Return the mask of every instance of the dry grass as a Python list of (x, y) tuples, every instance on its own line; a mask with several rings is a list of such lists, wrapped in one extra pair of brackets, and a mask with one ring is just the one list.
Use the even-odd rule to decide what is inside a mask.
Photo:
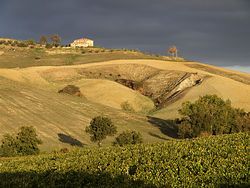
[[(109, 50), (96, 48), (92, 49), (76, 49), (72, 48), (68, 49), (62, 48), (50, 49), (46, 49), (37, 47), (33, 49), (26, 47), (15, 47), (0, 45), (0, 51), (4, 52), (0, 57), (0, 68), (16, 68), (18, 67), (22, 68), (36, 66), (53, 66), (72, 65), (85, 64), (112, 60), (123, 59), (159, 59), (164, 60), (164, 57), (161, 57), (149, 55), (138, 52), (127, 51), (121, 50), (113, 50), (115, 51)], [(82, 53), (83, 50), (86, 53)]]
[(195, 63), (195, 64), (190, 63), (185, 65), (197, 69), (201, 70), (214, 74), (230, 78), (237, 81), (250, 85), (250, 78), (249, 74), (240, 73), (235, 71), (231, 71), (223, 69), (220, 69), (220, 68), (207, 65), (199, 64)]
[(133, 108), (136, 112), (139, 112), (146, 113), (154, 109), (154, 103), (148, 98), (144, 96), (139, 93), (119, 84), (118, 83), (107, 80), (93, 79), (83, 79), (76, 82), (72, 82), (76, 85), (81, 88), (81, 91), (86, 98), (91, 101), (98, 103), (115, 108), (120, 109), (121, 109), (121, 104), (127, 101)]
[[(85, 60), (88, 56), (75, 57), (72, 61), (74, 65), (65, 66), (65, 62), (70, 55), (52, 55), (48, 58), (44, 56), (44, 59), (37, 63), (30, 59), (21, 58), (18, 62), (18, 58), (23, 55), (20, 51), (15, 53), (9, 52), (0, 57), (0, 66), (5, 67), (14, 67), (20, 65), (24, 67), (32, 66), (28, 68), (0, 69), (0, 123), (1, 129), (0, 138), (4, 133), (16, 131), (18, 127), (25, 125), (31, 125), (35, 126), (44, 142), (42, 149), (47, 150), (69, 146), (70, 145), (59, 141), (58, 134), (64, 134), (72, 137), (87, 145), (92, 145), (84, 130), (92, 117), (102, 114), (110, 116), (118, 126), (119, 132), (130, 129), (141, 132), (146, 142), (151, 142), (162, 141), (169, 138), (166, 132), (162, 131), (162, 119), (179, 117), (177, 112), (183, 102), (189, 100), (194, 101), (200, 96), (207, 94), (216, 94), (222, 98), (231, 100), (233, 106), (243, 108), (250, 112), (250, 86), (247, 82), (249, 75), (221, 69), (222, 68), (200, 68), (200, 64), (196, 66), (194, 62), (191, 63), (164, 61), (149, 59), (131, 60), (133, 59), (107, 61), (96, 63), (93, 62), (101, 60), (100, 56), (92, 57), (86, 61)], [(166, 77), (172, 78), (184, 72), (195, 73), (208, 77), (203, 83), (188, 90), (182, 97), (170, 104), (165, 108), (150, 114), (161, 119), (153, 118), (157, 123), (149, 123), (147, 117), (137, 114), (123, 112), (120, 108), (121, 102), (128, 101), (137, 112), (144, 110), (149, 111), (153, 108), (152, 101), (139, 93), (112, 81), (119, 74), (124, 77), (140, 81), (150, 76), (154, 75), (151, 80), (150, 84), (156, 87), (165, 87), (169, 82)], [(80, 87), (83, 94), (87, 99), (58, 94), (57, 91), (70, 83)], [(33, 66), (35, 65), (41, 65), (42, 61), (46, 65), (63, 65), (63, 66)], [(114, 138), (108, 138), (104, 144), (110, 144)], [(96, 76), (101, 72), (103, 73), (102, 78), (97, 79)], [(105, 58), (109, 57), (117, 58), (106, 54)], [(23, 50), (23, 53), (34, 53)], [(237, 81), (236, 77), (242, 79)], [(158, 83), (153, 81), (159, 79)]]
[[(147, 122), (147, 118), (140, 115), (132, 114), (106, 106), (86, 100), (87, 99), (66, 95), (62, 95), (52, 91), (47, 88), (40, 88), (2, 78), (0, 76), (0, 112), (1, 116), (0, 121), (1, 130), (0, 137), (4, 134), (16, 131), (21, 126), (34, 126), (37, 130), (39, 135), (43, 141), (42, 149), (47, 150), (58, 149), (64, 147), (70, 147), (70, 144), (64, 143), (60, 141), (58, 135), (61, 134), (68, 135), (80, 141), (84, 145), (92, 145), (87, 134), (84, 132), (85, 128), (93, 117), (102, 114), (110, 117), (118, 127), (119, 133), (125, 130), (136, 130), (142, 132), (146, 142), (155, 142), (163, 140), (149, 134), (152, 132), (162, 137), (169, 138), (162, 133), (161, 133), (160, 129)], [(113, 136), (104, 141), (104, 144), (109, 144), (114, 140)]]

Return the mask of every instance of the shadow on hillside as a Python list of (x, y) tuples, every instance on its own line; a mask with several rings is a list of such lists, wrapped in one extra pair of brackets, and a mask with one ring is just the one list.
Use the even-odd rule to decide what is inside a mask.
[(59, 140), (60, 141), (64, 143), (71, 144), (69, 145), (74, 146), (83, 147), (84, 145), (83, 143), (69, 135), (63, 134), (64, 133), (60, 133), (58, 134)]
[[(168, 136), (173, 138), (177, 138), (178, 134), (177, 136), (177, 126), (174, 120), (166, 120), (150, 116), (147, 116), (148, 120), (148, 122), (152, 124), (154, 126), (159, 128), (162, 133)], [(154, 136), (157, 137), (159, 137), (159, 135)], [(153, 136), (151, 132), (152, 137)]]
[(157, 186), (145, 184), (142, 180), (134, 180), (128, 175), (118, 175), (114, 176), (108, 173), (104, 172), (100, 172), (94, 173), (82, 171), (79, 172), (75, 171), (69, 171), (65, 173), (59, 173), (54, 170), (49, 170), (51, 171), (46, 171), (42, 173), (32, 172), (26, 172), (10, 173), (8, 172), (0, 173), (0, 187), (105, 187), (109, 188), (112, 187), (149, 187), (153, 188)]
[(154, 133), (150, 132), (148, 132), (148, 134), (156, 138), (163, 140), (169, 140), (169, 139)]

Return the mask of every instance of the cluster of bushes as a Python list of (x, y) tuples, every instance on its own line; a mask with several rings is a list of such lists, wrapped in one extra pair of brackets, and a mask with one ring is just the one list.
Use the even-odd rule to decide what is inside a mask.
[(61, 45), (61, 47), (71, 47), (71, 44), (67, 44), (65, 45)]
[(21, 127), (19, 132), (15, 135), (6, 134), (3, 136), (2, 143), (0, 147), (0, 156), (4, 157), (15, 156), (29, 155), (38, 154), (39, 152), (39, 150), (38, 145), (42, 143), (42, 142), (38, 137), (36, 133), (36, 130), (32, 127)]
[(134, 131), (126, 131), (122, 132), (118, 137), (116, 137), (114, 144), (115, 145), (124, 146), (130, 144), (138, 144), (143, 143), (142, 135), (138, 132)]
[[(139, 52), (138, 50), (124, 49), (107, 49), (99, 47), (76, 47), (83, 50), (81, 52), (82, 54), (91, 53), (96, 53), (111, 52), (120, 52), (118, 51), (123, 52), (121, 51), (130, 52)], [(69, 46), (64, 46), (67, 47)]]
[(80, 97), (81, 97), (83, 96), (80, 90), (80, 88), (74, 85), (68, 85), (62, 89), (58, 91), (58, 93), (62, 93), (66, 94), (73, 95)]
[(76, 149), (64, 154), (53, 154), (24, 157), (15, 160), (9, 159), (0, 160), (0, 187), (249, 187), (250, 182), (249, 169), (250, 164), (249, 157), (249, 148), (250, 136), (246, 133), (235, 134), (189, 140), (171, 140), (163, 143), (138, 145), (131, 145), (123, 147), (114, 147), (92, 148)]
[(207, 95), (202, 97), (201, 97), (196, 101), (194, 103), (188, 102), (183, 103), (182, 107), (179, 112), (183, 117), (179, 120), (177, 120), (179, 129), (178, 133), (181, 138), (191, 138), (200, 136), (205, 135), (210, 135), (229, 134), (233, 133), (250, 131), (250, 113), (246, 113), (241, 109), (233, 108), (229, 100), (225, 101), (217, 96), (215, 95)]
[(124, 48), (120, 49), (116, 49), (114, 50), (119, 51), (132, 52), (137, 52), (141, 53), (142, 52), (138, 49), (131, 49)]
[[(117, 132), (117, 128), (113, 123), (110, 118), (101, 116), (97, 116), (91, 120), (90, 125), (86, 127), (85, 131), (89, 134), (92, 142), (97, 142), (99, 147), (100, 145), (101, 147), (101, 142), (108, 136), (114, 136)], [(124, 131), (126, 132), (122, 132), (116, 139), (113, 144), (116, 145), (122, 146), (130, 144), (137, 144), (142, 143), (142, 137), (140, 133), (139, 132), (131, 131)]]
[(103, 49), (96, 49), (98, 48), (88, 49), (89, 48), (82, 49), (83, 47), (80, 47), (82, 50), (81, 51), (82, 54), (89, 53), (98, 53), (109, 52), (109, 50)]
[(14, 40), (1, 40), (0, 42), (0, 46), (1, 44), (5, 45), (9, 45), (15, 47), (15, 46), (18, 47), (27, 47), (31, 46), (29, 47), (36, 45), (36, 43), (33, 39), (29, 39), (29, 40), (20, 41)]

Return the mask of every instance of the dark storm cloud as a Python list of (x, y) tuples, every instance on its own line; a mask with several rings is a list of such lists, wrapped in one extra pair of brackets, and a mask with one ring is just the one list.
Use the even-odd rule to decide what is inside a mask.
[(250, 0), (212, 0), (208, 1), (196, 0), (127, 0), (125, 1), (117, 0), (12, 0), (0, 0), (0, 36), (26, 39), (29, 38), (34, 38), (38, 39), (40, 35), (45, 34), (59, 33), (63, 38), (65, 43), (69, 42), (75, 38), (84, 36), (93, 37), (98, 45), (109, 47), (115, 47), (136, 48), (151, 52), (160, 53), (164, 53), (166, 48), (173, 44), (178, 46), (183, 56), (192, 59), (199, 60), (223, 66), (239, 65), (244, 66), (249, 66), (250, 50)]

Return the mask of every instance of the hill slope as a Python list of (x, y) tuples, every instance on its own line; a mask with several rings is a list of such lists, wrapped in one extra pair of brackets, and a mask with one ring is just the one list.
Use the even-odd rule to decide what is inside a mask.
[[(32, 125), (36, 127), (39, 135), (44, 140), (43, 149), (48, 150), (72, 145), (91, 145), (88, 135), (84, 132), (84, 128), (94, 116), (102, 114), (110, 116), (118, 126), (119, 132), (127, 129), (140, 131), (143, 135), (146, 142), (151, 142), (162, 141), (176, 135), (175, 129), (167, 119), (178, 117), (178, 110), (181, 106), (182, 102), (189, 100), (194, 101), (200, 96), (207, 94), (216, 94), (224, 99), (230, 99), (235, 107), (243, 108), (247, 111), (250, 111), (250, 75), (203, 64), (192, 62), (181, 62), (165, 61), (150, 59), (137, 59), (117, 60), (94, 63), (88, 63), (82, 62), (77, 60), (71, 60), (78, 65), (58, 66), (37, 66), (25, 68), (0, 69), (0, 112), (1, 116), (0, 121), (1, 130), (0, 137), (5, 133), (17, 131), (17, 128), (24, 125)], [(73, 84), (80, 87), (85, 98), (79, 98), (72, 96), (63, 95), (56, 93), (60, 89), (69, 84)], [(137, 112), (144, 112), (138, 114), (128, 113), (121, 111), (121, 102), (128, 101)], [(110, 144), (114, 138), (108, 138), (104, 144)], [(60, 58), (65, 61), (65, 55)]]
[[(93, 103), (85, 99), (51, 92), (44, 89), (8, 80), (4, 78), (0, 78), (0, 112), (1, 116), (0, 120), (1, 134), (17, 131), (18, 127), (23, 126), (34, 126), (37, 130), (39, 135), (43, 141), (42, 149), (47, 150), (70, 146), (70, 144), (75, 145), (92, 145), (87, 134), (84, 131), (85, 127), (89, 124), (91, 118), (102, 114), (111, 117), (114, 122), (118, 127), (118, 132), (125, 130), (136, 130), (141, 132), (146, 139), (145, 142), (150, 142), (161, 141), (168, 138), (161, 132), (157, 126), (151, 125), (146, 117), (127, 113), (105, 106), (95, 103)], [(112, 142), (114, 138), (109, 138), (103, 143), (106, 144)]]
[(137, 51), (133, 50), (121, 49), (116, 49), (96, 48), (98, 47), (90, 48), (55, 48), (49, 49), (41, 47), (38, 45), (30, 47), (17, 47), (9, 45), (8, 46), (0, 44), (0, 68), (15, 68), (19, 67), (22, 68), (34, 66), (51, 66), (74, 65), (92, 63), (97, 62), (101, 62), (110, 60), (125, 59), (157, 59), (161, 60), (165, 59), (169, 59), (171, 58), (159, 56), (147, 54)]

